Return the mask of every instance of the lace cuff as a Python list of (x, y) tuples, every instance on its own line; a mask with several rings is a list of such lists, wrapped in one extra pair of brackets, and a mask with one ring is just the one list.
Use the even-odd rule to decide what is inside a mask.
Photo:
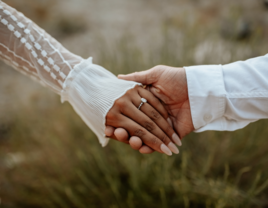
[(126, 93), (129, 89), (133, 88), (137, 85), (139, 85), (139, 83), (117, 79), (117, 77), (102, 67), (98, 65), (92, 64), (92, 57), (79, 64), (71, 71), (63, 84), (63, 89), (61, 95), (62, 102), (69, 101), (77, 113), (83, 120), (93, 131), (97, 136), (103, 147), (108, 143), (109, 139), (105, 137), (105, 126), (106, 116), (108, 112), (112, 107), (115, 101)]
[(105, 120), (107, 113), (113, 105), (115, 100), (122, 96), (128, 90), (138, 84), (134, 82), (129, 82), (117, 79), (114, 75), (100, 66), (92, 64), (92, 59), (85, 60), (78, 56), (70, 52), (66, 49), (58, 42), (34, 23), (22, 14), (0, 0), (0, 58), (13, 67), (22, 73), (42, 83), (62, 96), (62, 101), (68, 100), (87, 125), (95, 132), (103, 146), (107, 145), (108, 140), (105, 136)]

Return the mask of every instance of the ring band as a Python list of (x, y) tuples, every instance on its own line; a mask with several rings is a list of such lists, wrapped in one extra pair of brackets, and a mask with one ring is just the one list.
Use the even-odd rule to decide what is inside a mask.
[(147, 100), (145, 98), (141, 98), (141, 102), (138, 108), (139, 111), (140, 109), (144, 103), (147, 103)]

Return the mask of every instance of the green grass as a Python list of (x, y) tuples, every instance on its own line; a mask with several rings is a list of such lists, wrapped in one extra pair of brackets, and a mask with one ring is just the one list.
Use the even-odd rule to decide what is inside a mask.
[[(46, 208), (50, 207), (75, 208), (97, 207), (102, 208), (113, 208), (190, 207), (218, 207), (268, 207), (268, 171), (267, 120), (257, 122), (235, 132), (216, 132), (192, 133), (184, 138), (180, 154), (170, 157), (156, 153), (149, 155), (142, 155), (134, 151), (126, 145), (111, 141), (107, 147), (103, 148), (99, 145), (97, 139), (71, 108), (69, 104), (62, 105), (58, 103), (44, 108), (38, 107), (38, 103), (54, 102), (58, 97), (47, 96), (48, 91), (44, 90), (32, 101), (31, 105), (22, 109), (20, 114), (14, 115), (8, 124), (7, 139), (0, 142), (0, 195), (3, 207), (28, 207)], [(178, 25), (171, 21), (163, 29), (164, 42), (159, 48), (149, 49), (145, 52), (135, 46), (132, 41), (131, 35), (127, 34), (123, 37), (109, 50), (101, 50), (106, 48), (105, 42), (101, 44), (97, 62), (115, 73), (126, 73), (146, 69), (158, 64), (164, 64), (174, 66), (179, 66), (197, 64), (194, 57), (195, 49), (200, 43), (208, 40), (216, 44), (219, 39), (216, 31), (199, 32), (200, 26)], [(223, 51), (230, 53), (230, 61), (248, 58), (254, 54), (261, 55), (265, 49), (265, 45), (259, 33), (254, 34), (250, 40), (239, 42), (223, 40)], [(204, 57), (203, 64), (213, 63), (217, 64), (222, 63), (221, 58), (215, 59), (213, 46)], [(178, 31), (181, 27), (186, 28), (181, 38), (177, 39), (172, 32)], [(23, 155), (24, 161), (15, 164), (14, 153)], [(253, 54), (240, 55), (241, 49), (249, 49)]]
[(19, 164), (10, 166), (5, 171), (4, 180), (0, 191), (4, 204), (10, 204), (22, 207), (148, 207), (260, 207), (267, 204), (267, 193), (268, 177), (267, 165), (268, 161), (266, 140), (268, 132), (266, 128), (268, 121), (260, 121), (250, 125), (245, 129), (234, 132), (207, 132), (199, 134), (192, 133), (184, 139), (180, 155), (170, 157), (156, 153), (151, 155), (142, 155), (132, 150), (127, 146), (113, 141), (105, 148), (101, 148), (96, 139), (81, 120), (75, 115), (67, 103), (63, 108), (59, 105), (42, 113), (47, 116), (40, 120), (40, 111), (33, 109), (24, 112), (31, 118), (26, 120), (24, 116), (17, 118), (11, 129), (10, 140), (5, 147), (24, 154), (27, 160)]

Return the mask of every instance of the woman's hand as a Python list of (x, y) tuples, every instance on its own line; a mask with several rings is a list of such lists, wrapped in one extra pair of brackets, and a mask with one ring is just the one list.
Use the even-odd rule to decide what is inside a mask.
[(160, 65), (152, 68), (146, 71), (138, 72), (126, 75), (119, 75), (118, 78), (130, 81), (135, 81), (150, 86), (150, 91), (159, 99), (165, 104), (165, 107), (168, 111), (173, 124), (174, 129), (179, 135), (181, 139), (188, 134), (194, 130), (189, 99), (186, 72), (184, 68), (172, 67)]
[[(167, 120), (168, 118), (168, 114), (164, 107), (158, 99), (150, 92), (137, 85), (136, 87), (127, 91), (125, 95), (115, 101), (114, 105), (108, 113), (106, 117), (106, 126), (110, 126), (120, 129), (115, 130), (111, 128), (106, 128), (106, 135), (115, 138), (112, 134), (116, 135), (117, 140), (125, 143), (129, 143), (127, 138), (132, 137), (131, 139), (135, 145), (131, 145), (135, 149), (140, 149), (141, 145), (141, 141), (137, 138), (140, 138), (144, 144), (149, 147), (142, 147), (145, 152), (155, 150), (161, 153), (164, 153), (168, 155), (172, 155), (171, 151), (176, 154), (180, 152), (171, 140), (175, 133), (173, 129)], [(145, 98), (148, 102), (143, 104), (139, 110), (138, 108), (141, 103), (141, 98)], [(126, 131), (122, 130), (125, 129)]]

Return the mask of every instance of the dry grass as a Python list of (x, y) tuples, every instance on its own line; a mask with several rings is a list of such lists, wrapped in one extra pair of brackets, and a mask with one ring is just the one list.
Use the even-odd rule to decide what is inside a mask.
[[(6, 208), (21, 207), (54, 207), (75, 208), (96, 207), (111, 208), (140, 207), (145, 208), (150, 207), (242, 207), (268, 207), (268, 181), (267, 130), (268, 120), (259, 121), (241, 130), (233, 132), (206, 132), (198, 134), (192, 133), (184, 139), (180, 155), (169, 157), (155, 153), (151, 155), (142, 155), (132, 150), (127, 146), (113, 141), (104, 149), (100, 147), (96, 138), (88, 128), (74, 112), (68, 104), (60, 104), (57, 97), (52, 95), (44, 89), (29, 100), (29, 105), (22, 107), (19, 113), (11, 116), (0, 128), (0, 188), (1, 206)], [(151, 42), (145, 51), (138, 47), (132, 34), (126, 33), (111, 45), (100, 38), (97, 62), (115, 73), (126, 73), (146, 69), (158, 64), (177, 66), (200, 64), (222, 64), (263, 54), (267, 51), (265, 36), (265, 31), (262, 27), (252, 32), (250, 38), (238, 41), (234, 38), (228, 40), (221, 38), (219, 25), (204, 27), (197, 21), (191, 25), (177, 18), (168, 18), (162, 28), (163, 41), (156, 45)], [(45, 103), (53, 103), (53, 105), (41, 105)]]

